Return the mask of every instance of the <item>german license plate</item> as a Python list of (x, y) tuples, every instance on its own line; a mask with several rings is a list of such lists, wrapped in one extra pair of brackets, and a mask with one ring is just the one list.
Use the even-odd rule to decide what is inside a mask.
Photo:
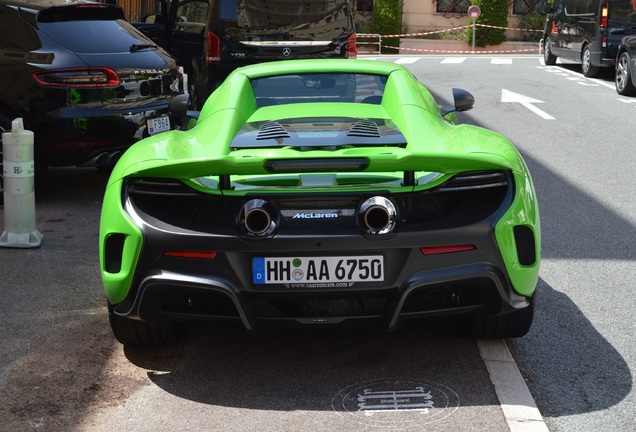
[(364, 256), (306, 257), (280, 257), (270, 258), (262, 257), (252, 258), (253, 284), (315, 283), (352, 282), (379, 282), (384, 281), (384, 260), (382, 255)]
[(154, 135), (163, 132), (170, 131), (170, 121), (168, 116), (163, 116), (161, 117), (155, 118), (147, 120), (147, 127), (149, 135)]

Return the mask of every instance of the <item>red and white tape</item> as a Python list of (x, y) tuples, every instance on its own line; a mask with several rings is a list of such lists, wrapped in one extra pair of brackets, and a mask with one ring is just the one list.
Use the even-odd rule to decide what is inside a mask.
[[(377, 38), (381, 37), (384, 38), (407, 37), (413, 37), (444, 33), (449, 32), (455, 31), (467, 28), (472, 27), (472, 25), (467, 25), (463, 26), (455, 27), (452, 28), (434, 31), (413, 33), (395, 34), (382, 35), (378, 34), (357, 34), (356, 37), (359, 38)], [(514, 28), (487, 25), (483, 24), (474, 24), (479, 27), (500, 29), (517, 31), (536, 32), (542, 32), (543, 30), (532, 29)]]

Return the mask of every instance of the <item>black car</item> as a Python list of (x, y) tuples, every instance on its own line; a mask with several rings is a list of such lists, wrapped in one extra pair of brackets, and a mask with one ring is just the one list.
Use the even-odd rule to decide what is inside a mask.
[(616, 61), (615, 80), (615, 86), (618, 93), (627, 96), (636, 95), (636, 35), (624, 37), (621, 41)]
[(267, 0), (177, 0), (170, 2), (163, 0), (154, 0), (159, 13), (146, 16), (133, 24), (158, 44), (167, 49), (185, 69), (190, 80), (190, 93), (198, 109), (212, 91), (237, 67), (265, 61), (316, 58), (354, 58), (357, 54), (353, 7), (351, 0), (312, 1), (300, 0), (273, 1)]
[(615, 66), (617, 50), (622, 37), (633, 33), (636, 26), (636, 17), (633, 0), (553, 0), (549, 5), (546, 1), (547, 13), (543, 42), (544, 58), (546, 65), (554, 65), (558, 57), (581, 63), (583, 76), (593, 77), (598, 75), (601, 68), (611, 68)]
[(12, 119), (23, 117), (25, 128), (34, 132), (36, 175), (48, 166), (101, 165), (113, 164), (121, 153), (144, 136), (169, 128), (168, 107), (169, 99), (180, 92), (179, 72), (175, 59), (127, 22), (120, 7), (96, 3), (72, 3), (45, 1), (0, 0), (0, 130), (10, 130)]

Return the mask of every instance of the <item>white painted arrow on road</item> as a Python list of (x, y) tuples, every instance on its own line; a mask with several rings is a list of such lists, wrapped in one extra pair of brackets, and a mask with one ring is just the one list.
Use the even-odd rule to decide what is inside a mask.
[(547, 120), (555, 120), (555, 118), (546, 113), (532, 104), (541, 103), (545, 102), (538, 100), (516, 93), (503, 89), (502, 88), (501, 103), (519, 103), (531, 111), (543, 118)]

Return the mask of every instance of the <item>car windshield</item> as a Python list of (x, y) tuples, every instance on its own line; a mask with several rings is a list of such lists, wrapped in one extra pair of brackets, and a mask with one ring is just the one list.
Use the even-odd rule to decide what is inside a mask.
[(380, 104), (388, 76), (346, 73), (325, 73), (323, 74), (299, 74), (275, 76), (255, 79), (251, 81), (258, 106), (275, 105), (295, 103), (331, 102), (352, 102), (376, 104)]

